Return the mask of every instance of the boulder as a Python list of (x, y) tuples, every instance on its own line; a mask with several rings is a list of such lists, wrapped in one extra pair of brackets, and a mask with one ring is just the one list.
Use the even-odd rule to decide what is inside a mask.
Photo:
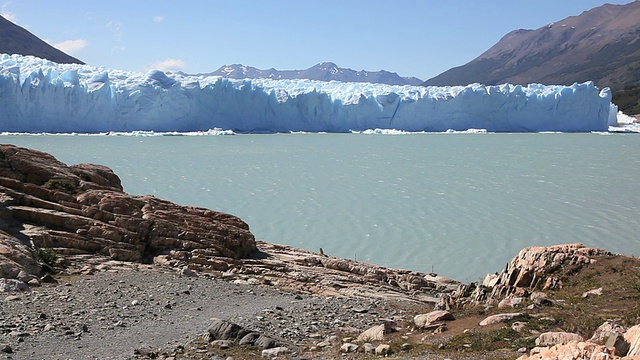
[(386, 344), (381, 344), (377, 346), (375, 350), (375, 355), (381, 356), (385, 356), (390, 354), (390, 345)]
[(624, 339), (629, 345), (629, 349), (626, 356), (640, 356), (640, 325), (635, 325), (627, 330), (624, 335)]
[(369, 341), (379, 341), (384, 340), (384, 336), (394, 331), (395, 331), (390, 322), (385, 322), (385, 323), (372, 327), (363, 332), (359, 335), (357, 339), (364, 342)]
[(30, 290), (29, 286), (25, 283), (19, 280), (15, 279), (0, 278), (0, 292), (11, 292), (24, 291), (28, 291)]
[(547, 332), (541, 334), (536, 338), (535, 343), (538, 346), (544, 346), (563, 345), (567, 344), (571, 342), (582, 342), (583, 338), (579, 335), (574, 333), (564, 332)]
[(264, 358), (274, 359), (282, 355), (284, 355), (290, 353), (290, 350), (286, 347), (276, 347), (274, 348), (266, 349), (261, 351), (261, 357)]
[(530, 294), (529, 298), (534, 304), (542, 306), (550, 306), (555, 304), (555, 301), (549, 299), (546, 293), (538, 291), (534, 291), (534, 292)]
[(214, 340), (209, 344), (220, 349), (228, 349), (230, 348), (232, 344), (230, 340)]
[(521, 304), (525, 301), (525, 298), (520, 296), (509, 295), (498, 303), (498, 308), (502, 308), (509, 307), (513, 308)]
[(375, 351), (376, 347), (372, 344), (367, 342), (363, 344), (363, 350), (365, 354), (375, 354)]
[(610, 356), (608, 351), (604, 346), (595, 344), (588, 342), (572, 342), (564, 345), (556, 345), (549, 347), (536, 347), (531, 350), (529, 354), (524, 355), (518, 358), (517, 360), (585, 360), (612, 360), (617, 358)]
[(608, 340), (611, 335), (624, 334), (625, 330), (622, 326), (610, 321), (606, 321), (595, 330), (593, 336), (587, 341), (602, 345)]
[(629, 351), (630, 344), (624, 339), (623, 335), (613, 333), (615, 334), (611, 334), (605, 344), (605, 347), (611, 351), (617, 356), (625, 356)]
[(218, 319), (212, 319), (213, 321), (207, 330), (212, 340), (220, 340), (237, 339), (239, 334), (243, 329), (242, 327), (234, 323), (230, 322), (226, 320)]
[(521, 313), (502, 313), (504, 314), (500, 314), (492, 315), (486, 318), (479, 323), (480, 326), (484, 326), (506, 322), (515, 318), (523, 316), (523, 314)]
[(516, 321), (518, 322), (514, 322), (511, 326), (512, 330), (516, 331), (517, 332), (522, 332), (526, 327), (527, 323), (525, 322)]
[(277, 341), (263, 334), (261, 334), (255, 341), (254, 345), (259, 348), (264, 349), (272, 348), (277, 346), (278, 345)]
[[(610, 327), (613, 331), (609, 337), (605, 345), (596, 344), (590, 341), (585, 341), (579, 340), (579, 335), (568, 333), (549, 333), (541, 334), (535, 343), (542, 345), (532, 349), (529, 354), (521, 356), (518, 360), (545, 360), (549, 359), (580, 360), (586, 359), (593, 360), (640, 360), (640, 324), (628, 329), (623, 336), (615, 332), (617, 328), (606, 323), (601, 326), (603, 331)], [(555, 342), (556, 344), (545, 346), (541, 346), (544, 344), (551, 344)]]
[(426, 314), (420, 314), (415, 316), (414, 321), (415, 325), (419, 328), (424, 328), (436, 322), (443, 321), (455, 320), (455, 317), (450, 312), (443, 310), (437, 310)]
[(602, 294), (602, 287), (598, 288), (587, 291), (582, 294), (582, 298), (584, 298), (596, 296), (601, 296)]
[(353, 353), (357, 352), (358, 348), (358, 345), (351, 343), (345, 343), (341, 345), (340, 350), (343, 353)]
[(251, 332), (246, 335), (240, 339), (239, 344), (240, 345), (254, 345), (256, 341), (260, 338), (261, 334), (257, 332)]

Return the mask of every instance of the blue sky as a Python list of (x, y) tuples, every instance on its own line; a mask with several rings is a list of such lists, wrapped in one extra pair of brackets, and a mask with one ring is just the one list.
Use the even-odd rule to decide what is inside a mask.
[[(452, 67), (461, 65), (475, 58), (498, 41), (506, 33), (519, 28), (534, 29), (604, 4), (602, 0), (559, 1), (555, 0), (520, 1), (506, 0), (407, 0), (403, 1), (379, 0), (156, 0), (116, 0), (104, 1), (82, 0), (0, 0), (0, 14), (64, 51), (92, 65), (134, 71), (144, 71), (152, 68), (193, 73), (214, 71), (222, 65), (238, 63), (264, 69), (273, 67), (282, 70), (307, 68), (324, 61), (332, 61), (340, 66), (360, 70), (378, 71), (382, 69), (426, 80)], [(607, 1), (614, 4), (624, 4), (632, 1)]]

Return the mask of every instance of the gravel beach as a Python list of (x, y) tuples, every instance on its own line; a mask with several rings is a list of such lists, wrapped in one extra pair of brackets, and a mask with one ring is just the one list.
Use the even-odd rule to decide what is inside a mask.
[(119, 268), (106, 266), (91, 275), (62, 276), (59, 283), (35, 288), (31, 291), (6, 295), (1, 303), (0, 318), (0, 343), (10, 346), (12, 352), (0, 355), (8, 359), (133, 359), (140, 349), (152, 349), (158, 353), (170, 352), (203, 335), (214, 318), (225, 319), (246, 328), (266, 334), (292, 349), (303, 348), (312, 340), (319, 341), (340, 330), (356, 334), (384, 319), (400, 315), (401, 310), (380, 300), (335, 298), (293, 294), (264, 287), (230, 282), (203, 276), (184, 276), (174, 271), (165, 271), (149, 265), (130, 264)]

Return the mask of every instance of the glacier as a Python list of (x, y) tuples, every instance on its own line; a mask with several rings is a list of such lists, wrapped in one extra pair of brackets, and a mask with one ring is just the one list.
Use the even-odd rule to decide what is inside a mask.
[(309, 80), (229, 79), (213, 76), (174, 74), (153, 70), (145, 73), (74, 64), (58, 64), (38, 57), (2, 54), (0, 58), (0, 132), (94, 133), (143, 131), (186, 132), (226, 129), (241, 133), (307, 132), (349, 132), (373, 129), (393, 129), (412, 132), (464, 131), (470, 129), (481, 129), (492, 132), (541, 132), (545, 131), (576, 132), (607, 131), (610, 125), (616, 125), (617, 108), (611, 102), (611, 91), (607, 88), (600, 90), (591, 82), (568, 86), (531, 84), (527, 86), (505, 84), (496, 86), (472, 85), (443, 87), (399, 86), (369, 83), (329, 82)]

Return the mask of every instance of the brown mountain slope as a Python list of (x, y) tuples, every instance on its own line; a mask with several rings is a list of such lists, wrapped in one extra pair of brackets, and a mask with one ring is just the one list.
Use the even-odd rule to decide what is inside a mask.
[(0, 53), (13, 54), (32, 55), (59, 63), (71, 63), (84, 64), (83, 62), (55, 48), (34, 35), (25, 29), (11, 22), (0, 16)]
[(516, 30), (506, 35), (495, 45), (475, 59), (465, 65), (451, 69), (425, 82), (424, 85), (464, 85), (476, 82), (490, 85), (508, 82), (518, 84), (536, 83), (553, 84), (568, 84), (592, 80), (600, 87), (610, 87), (615, 90), (634, 84), (640, 83), (640, 0), (624, 5), (615, 5), (607, 4), (534, 30)]

